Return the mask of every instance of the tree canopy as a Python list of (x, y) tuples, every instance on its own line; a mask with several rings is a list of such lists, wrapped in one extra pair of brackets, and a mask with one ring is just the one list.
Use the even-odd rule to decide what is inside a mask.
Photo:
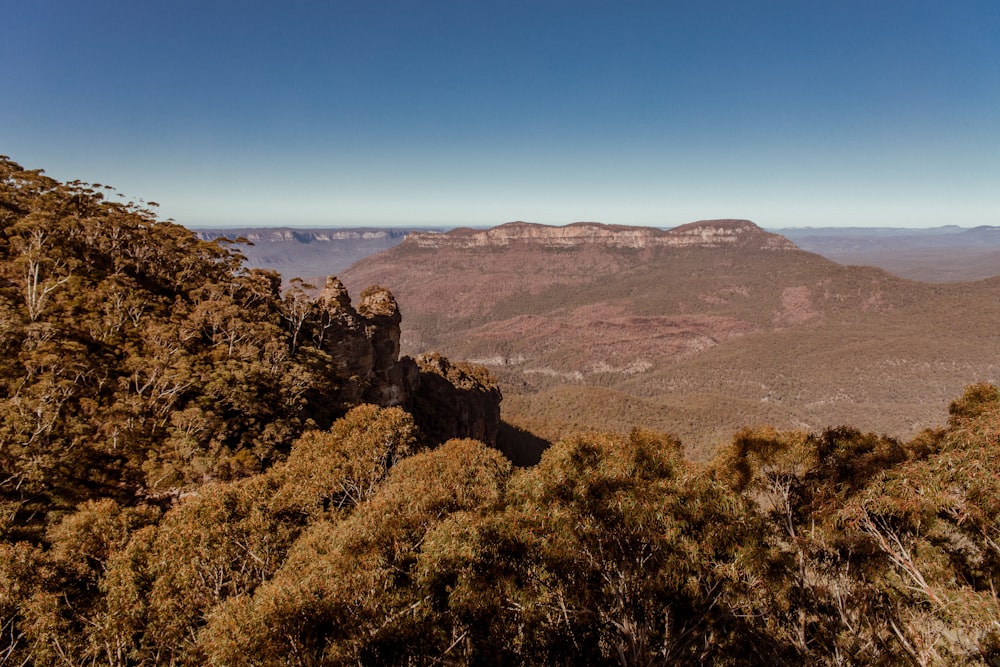
[[(201, 241), (180, 225), (158, 220), (149, 206), (115, 200), (106, 186), (59, 182), (0, 157), (0, 536), (37, 537), (49, 514), (67, 512), (83, 501), (110, 498), (123, 505), (168, 500), (210, 481), (232, 480), (265, 470), (286, 456), (293, 440), (307, 429), (326, 428), (355, 404), (407, 405), (420, 401), (421, 382), (436, 396), (461, 395), (481, 399), (475, 410), (435, 411), (436, 405), (413, 408), (419, 420), (436, 424), (427, 432), (441, 441), (457, 433), (479, 435), (498, 421), (499, 394), (489, 378), (479, 378), (472, 387), (454, 385), (444, 371), (398, 357), (399, 313), (392, 295), (375, 285), (364, 293), (357, 311), (336, 278), (316, 297), (295, 281), (283, 292), (278, 274), (244, 268), (241, 255), (224, 244)], [(480, 419), (473, 425), (456, 425), (458, 412), (466, 422), (470, 411)]]
[(955, 403), (950, 424), (905, 443), (840, 427), (817, 434), (745, 429), (707, 466), (686, 461), (676, 440), (652, 432), (578, 436), (556, 443), (533, 468), (516, 469), (496, 451), (474, 440), (452, 440), (437, 447), (422, 446), (412, 416), (398, 408), (357, 407), (325, 431), (311, 431), (295, 441), (288, 459), (248, 478), (205, 484), (164, 511), (152, 506), (125, 507), (110, 499), (85, 502), (49, 526), (44, 545), (6, 539), (0, 546), (0, 612), (6, 657), (14, 664), (219, 665), (460, 664), (994, 664), (1000, 654), (996, 588), (1000, 562), (998, 459), (1000, 400), (995, 387), (975, 386)]
[(1000, 664), (1000, 389), (975, 384), (951, 405), (949, 423), (906, 442), (841, 426), (814, 433), (743, 429), (707, 464), (685, 459), (676, 438), (651, 431), (576, 434), (553, 444), (533, 467), (519, 468), (471, 433), (489, 440), (499, 391), (482, 371), (434, 356), (415, 362), (398, 361), (398, 310), (389, 292), (375, 287), (355, 310), (335, 279), (314, 299), (298, 284), (282, 295), (278, 275), (243, 269), (238, 254), (194, 236), (135, 204), (108, 202), (98, 188), (79, 183), (61, 184), (3, 158), (0, 170), (0, 665), (501, 665)]

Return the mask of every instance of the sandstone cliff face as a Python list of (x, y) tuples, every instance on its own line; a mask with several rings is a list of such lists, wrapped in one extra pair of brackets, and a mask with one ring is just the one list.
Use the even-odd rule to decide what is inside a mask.
[(798, 250), (797, 246), (783, 236), (767, 232), (749, 220), (706, 220), (683, 225), (666, 231), (661, 238), (662, 246), (683, 246), (714, 247), (745, 244), (768, 250)]
[(404, 243), (426, 248), (454, 248), (503, 247), (523, 242), (544, 247), (572, 247), (590, 244), (621, 248), (683, 247), (714, 247), (749, 244), (768, 250), (796, 250), (795, 245), (780, 235), (769, 233), (748, 220), (709, 220), (691, 223), (668, 230), (586, 222), (576, 223), (564, 226), (552, 226), (523, 222), (513, 222), (486, 230), (456, 229), (444, 234), (419, 232), (408, 235)]
[[(328, 278), (326, 284), (317, 301), (319, 309), (319, 327), (322, 334), (321, 349), (329, 355), (331, 362), (331, 372), (341, 383), (339, 394), (333, 397), (337, 404), (350, 405), (362, 402), (368, 389), (377, 385), (375, 348), (372, 342), (376, 324), (367, 322), (353, 307), (347, 290), (337, 278)], [(400, 405), (407, 396), (405, 384), (394, 389), (401, 396), (399, 401), (374, 401), (381, 405)]]
[(331, 374), (338, 380), (339, 389), (329, 400), (344, 406), (369, 403), (385, 406), (401, 406), (412, 412), (423, 433), (433, 442), (442, 442), (451, 438), (473, 438), (495, 445), (500, 419), (500, 390), (485, 369), (463, 364), (453, 364), (443, 357), (434, 355), (416, 360), (399, 356), (401, 314), (393, 295), (383, 287), (373, 286), (363, 291), (357, 309), (353, 307), (347, 290), (339, 279), (330, 276), (316, 301), (322, 337), (321, 349), (331, 358)]

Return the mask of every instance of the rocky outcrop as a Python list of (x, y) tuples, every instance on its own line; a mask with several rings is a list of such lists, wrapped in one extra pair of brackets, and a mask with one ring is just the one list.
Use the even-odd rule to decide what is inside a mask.
[(316, 301), (318, 316), (317, 330), (321, 332), (320, 349), (329, 356), (331, 375), (336, 379), (338, 388), (330, 398), (336, 405), (345, 407), (363, 403), (372, 403), (382, 406), (401, 406), (411, 411), (422, 432), (433, 442), (442, 442), (451, 438), (473, 438), (495, 445), (500, 419), (500, 390), (485, 369), (466, 364), (453, 364), (439, 354), (416, 359), (399, 356), (401, 314), (393, 295), (385, 288), (374, 286), (363, 291), (357, 309), (353, 307), (349, 294), (341, 281), (330, 276)]
[(349, 295), (341, 280), (330, 276), (316, 301), (320, 349), (329, 356), (330, 369), (340, 385), (337, 395), (331, 398), (339, 405), (347, 406), (368, 402), (384, 406), (406, 405), (418, 383), (416, 365), (411, 360), (399, 359), (400, 315), (395, 300), (385, 288), (373, 287), (366, 290), (357, 310), (353, 306)]
[(678, 247), (711, 247), (749, 245), (768, 250), (789, 250), (797, 248), (791, 241), (779, 235), (767, 232), (752, 222), (745, 220), (707, 220), (691, 223), (667, 230), (648, 227), (613, 225), (590, 222), (581, 222), (563, 226), (552, 226), (523, 222), (514, 222), (483, 230), (460, 228), (443, 234), (419, 232), (409, 234), (403, 244), (426, 248), (454, 248), (503, 247), (525, 242), (544, 247), (572, 247), (590, 244), (621, 248)]
[(417, 422), (428, 436), (437, 441), (442, 441), (453, 438), (474, 438), (495, 446), (500, 423), (500, 410), (501, 392), (496, 382), (485, 368), (463, 363), (452, 363), (446, 358), (438, 354), (420, 355), (416, 361), (419, 371), (420, 387), (413, 400), (412, 411)]
[(786, 238), (780, 235), (767, 232), (751, 221), (726, 219), (700, 221), (687, 224), (665, 231), (661, 239), (664, 246), (682, 246), (715, 247), (735, 245), (744, 245), (766, 250), (796, 250), (797, 246)]

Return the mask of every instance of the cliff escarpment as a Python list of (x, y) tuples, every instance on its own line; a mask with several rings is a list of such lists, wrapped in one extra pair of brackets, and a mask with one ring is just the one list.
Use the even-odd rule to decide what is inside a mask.
[(523, 222), (514, 222), (483, 230), (461, 228), (442, 234), (437, 233), (415, 232), (408, 235), (403, 243), (425, 248), (463, 248), (504, 247), (526, 242), (539, 247), (576, 247), (586, 245), (599, 245), (614, 248), (697, 247), (719, 247), (752, 245), (769, 250), (789, 250), (797, 247), (784, 237), (765, 231), (749, 220), (726, 220), (698, 221), (667, 230), (648, 227), (613, 225), (591, 222), (580, 222), (562, 226), (553, 226)]
[(993, 382), (999, 377), (996, 280), (936, 286), (904, 280), (872, 267), (843, 266), (796, 247), (791, 241), (742, 220), (713, 220), (663, 230), (580, 223), (561, 228), (515, 222), (492, 229), (415, 235), (391, 250), (365, 259), (339, 275), (347, 285), (381, 284), (392, 290), (407, 315), (400, 341), (405, 354), (431, 350), (488, 365), (501, 381), (505, 396), (505, 418), (539, 432), (543, 424), (562, 423), (566, 429), (546, 431), (553, 440), (579, 426), (602, 428), (613, 422), (624, 431), (635, 423), (650, 424), (707, 448), (745, 422), (812, 428), (848, 421), (864, 428), (906, 437), (941, 420), (941, 405), (971, 381)]
[(339, 380), (336, 389), (327, 399), (346, 408), (363, 402), (383, 406), (401, 406), (411, 412), (424, 434), (438, 443), (453, 438), (472, 438), (495, 445), (499, 426), (501, 394), (495, 382), (485, 369), (451, 361), (437, 354), (400, 357), (400, 325), (402, 317), (394, 297), (388, 290), (375, 285), (363, 291), (356, 310), (343, 283), (335, 277), (329, 277), (315, 302), (315, 317), (320, 332), (319, 349), (329, 356), (328, 371)]
[(200, 240), (210, 242), (222, 237), (233, 241), (241, 239), (254, 244), (267, 243), (328, 244), (334, 242), (353, 242), (382, 243), (403, 239), (406, 230), (394, 229), (360, 228), (338, 229), (317, 229), (278, 227), (271, 228), (249, 227), (245, 228), (206, 228), (193, 231)]

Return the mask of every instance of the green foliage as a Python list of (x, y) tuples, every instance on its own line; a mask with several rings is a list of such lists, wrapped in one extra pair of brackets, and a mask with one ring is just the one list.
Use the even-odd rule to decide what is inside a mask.
[(399, 460), (416, 452), (418, 448), (418, 432), (411, 416), (399, 408), (381, 408), (371, 405), (362, 405), (352, 410), (332, 426), (329, 432), (309, 431), (296, 442), (287, 462), (269, 472), (282, 480), (281, 488), (275, 499), (283, 512), (293, 512), (308, 516), (324, 510), (350, 507), (369, 500), (389, 471)]
[(995, 654), (998, 611), (995, 538), (997, 525), (985, 517), (1000, 508), (995, 504), (1000, 490), (991, 471), (1000, 466), (997, 423), (1000, 404), (983, 400), (996, 390), (981, 386), (970, 388), (961, 402), (969, 406), (947, 431), (923, 433), (907, 445), (847, 428), (831, 429), (819, 435), (783, 434), (767, 430), (741, 432), (720, 458), (715, 473), (754, 499), (769, 521), (768, 577), (754, 591), (754, 603), (771, 635), (782, 638), (799, 660), (817, 664), (837, 664), (848, 658), (865, 663), (980, 664)]
[(474, 655), (498, 654), (500, 663), (523, 661), (539, 664), (560, 664), (569, 659), (586, 664), (708, 661), (707, 644), (718, 657), (733, 649), (728, 640), (734, 629), (723, 602), (739, 586), (732, 565), (747, 558), (743, 544), (753, 545), (758, 524), (739, 497), (701, 475), (681, 458), (677, 441), (640, 430), (626, 438), (597, 435), (567, 439), (547, 450), (538, 466), (514, 478), (505, 510), (472, 529), (450, 525), (451, 539), (464, 546), (443, 550), (440, 536), (426, 548), (443, 562), (425, 564), (425, 576), (448, 610), (441, 620), (454, 624)]
[(302, 397), (312, 371), (290, 357), (282, 328), (276, 278), (264, 272), (241, 270), (240, 257), (214, 244), (201, 242), (181, 226), (157, 221), (150, 211), (132, 204), (109, 201), (95, 188), (82, 183), (63, 184), (4, 159), (0, 163), (0, 340), (4, 350), (0, 373), (0, 469), (7, 530), (21, 536), (49, 512), (65, 512), (84, 499), (106, 497), (132, 503), (136, 495), (168, 493), (211, 479), (226, 479), (252, 473), (284, 453), (307, 417)]

